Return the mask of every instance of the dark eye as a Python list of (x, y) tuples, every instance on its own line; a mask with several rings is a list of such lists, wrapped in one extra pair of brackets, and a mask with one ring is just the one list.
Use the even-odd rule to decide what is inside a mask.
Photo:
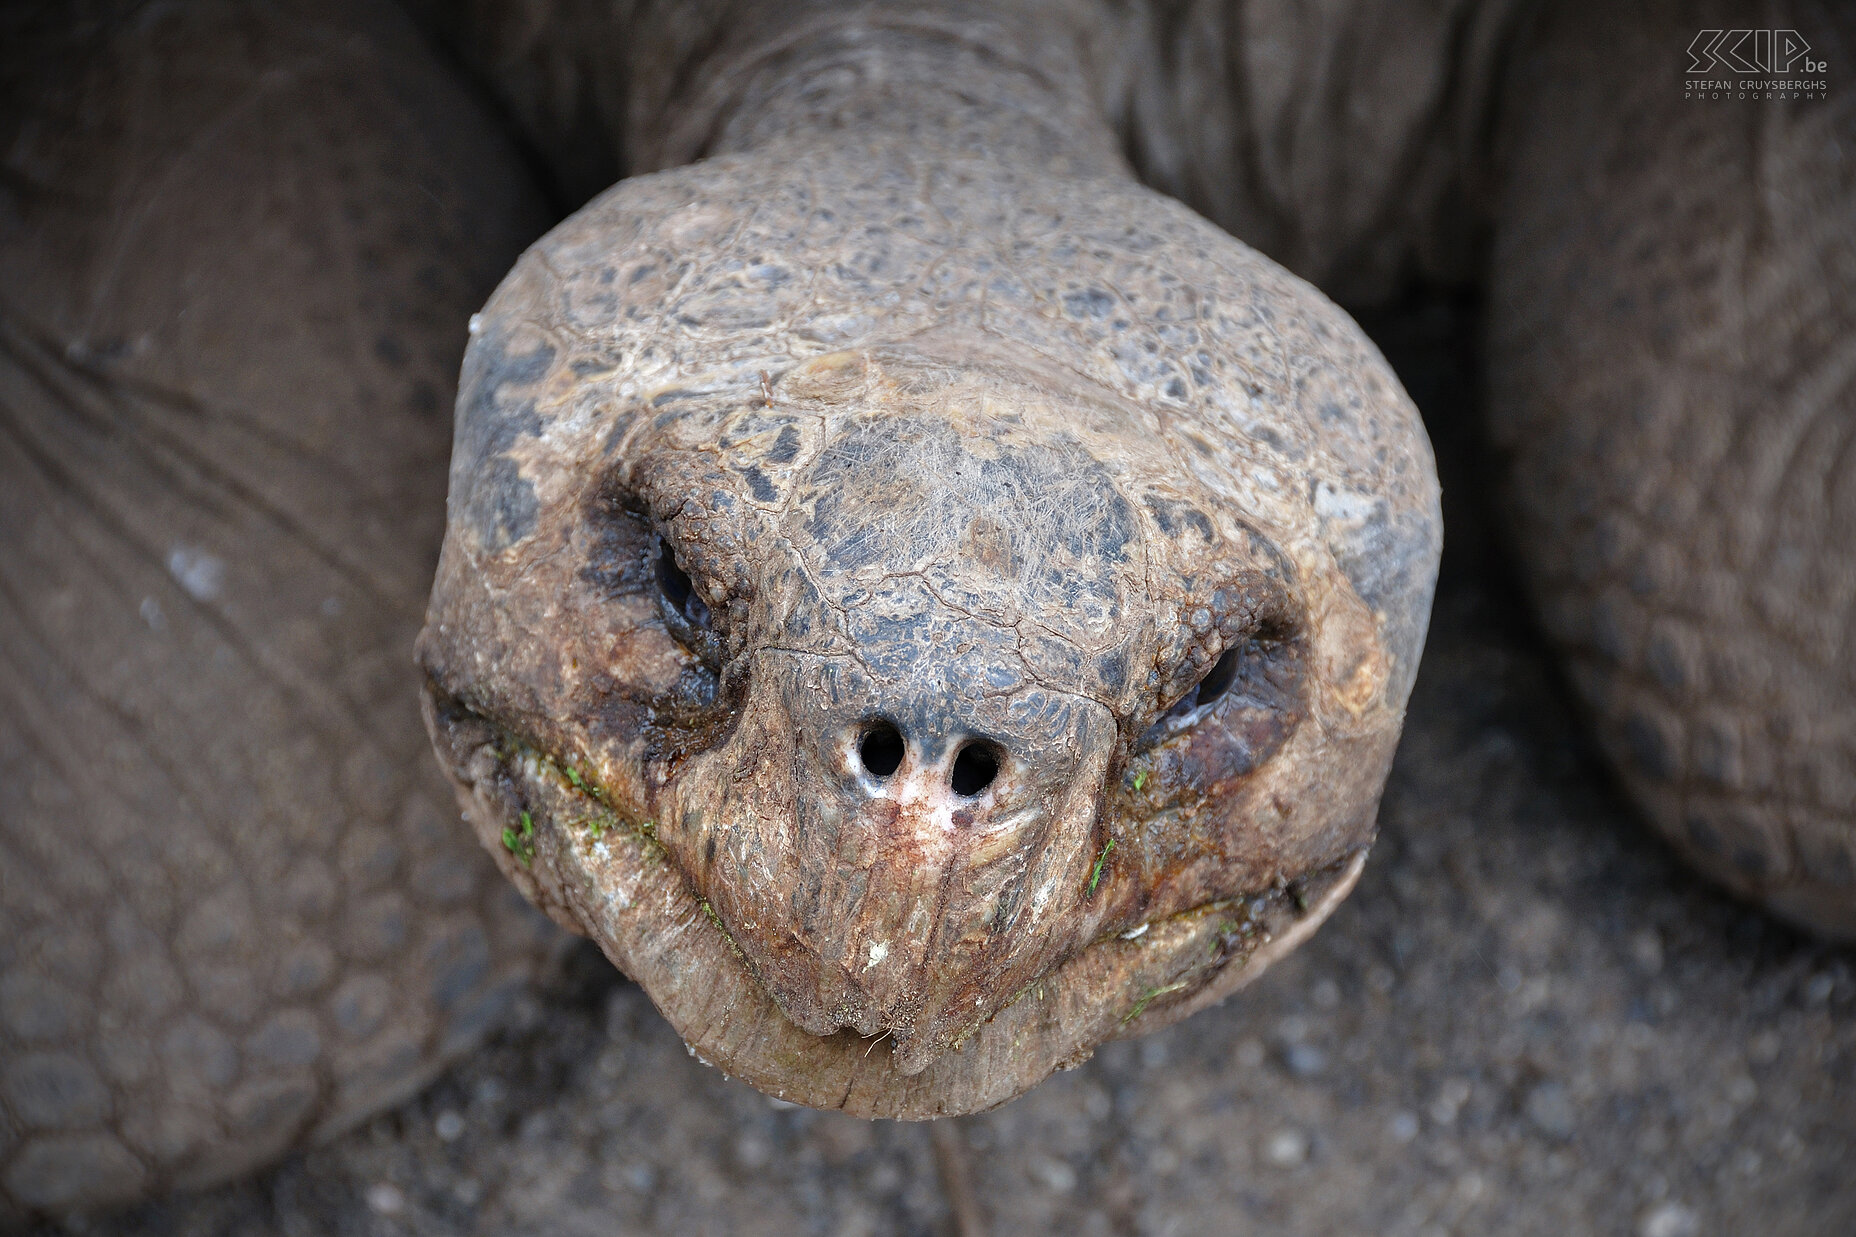
[(660, 541), (656, 567), (660, 612), (672, 635), (687, 649), (696, 655), (712, 670), (720, 665), (720, 645), (712, 625), (712, 614), (687, 572), (679, 565), (669, 543)]
[(1194, 702), (1186, 706), (1187, 710), (1212, 704), (1226, 693), (1234, 681), (1242, 650), (1235, 647), (1224, 651), (1211, 669), (1187, 695)]
[(696, 592), (689, 576), (677, 563), (668, 543), (660, 543), (660, 554), (658, 568), (658, 581), (665, 601), (672, 610), (692, 627), (707, 628), (710, 624), (710, 613), (706, 604)]
[(1189, 727), (1198, 720), (1227, 693), (1235, 681), (1247, 650), (1254, 648), (1256, 642), (1252, 641), (1225, 650), (1206, 674), (1158, 718), (1143, 739), (1143, 745), (1159, 742)]

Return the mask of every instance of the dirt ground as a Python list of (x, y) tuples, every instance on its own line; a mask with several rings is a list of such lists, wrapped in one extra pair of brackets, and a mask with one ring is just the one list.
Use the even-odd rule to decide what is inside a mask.
[[(996, 1112), (956, 1123), (993, 1234), (1630, 1234), (1636, 1237), (1856, 1234), (1856, 952), (1817, 945), (1701, 885), (1635, 820), (1590, 747), (1520, 606), (1480, 488), (1485, 471), (1471, 434), (1473, 308), (1431, 297), (1369, 322), (1431, 420), (1444, 471), (1450, 544), (1428, 650), (1382, 813), (1382, 834), (1358, 891), (1308, 946), (1225, 1006), (1141, 1041), (1117, 1043)], [(48, 1233), (154, 1235), (487, 1234), (945, 1234), (955, 1229), (927, 1126), (865, 1122), (779, 1105), (694, 1060), (640, 992), (583, 948), (520, 1010), (514, 1026), (416, 1101), (247, 1183)]]

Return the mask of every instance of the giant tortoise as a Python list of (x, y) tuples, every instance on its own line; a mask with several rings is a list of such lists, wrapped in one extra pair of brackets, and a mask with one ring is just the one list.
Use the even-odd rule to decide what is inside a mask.
[[(228, 1178), (403, 1098), (477, 1040), (553, 938), (510, 886), (637, 979), (695, 1053), (777, 1097), (869, 1116), (928, 1118), (997, 1106), (1111, 1038), (1142, 1033), (1223, 998), (1311, 933), (1359, 876), (1425, 633), (1442, 532), (1429, 446), (1412, 402), (1334, 297), (1366, 305), (1416, 277), (1486, 280), (1490, 403), (1515, 551), (1603, 741), (1648, 818), (1704, 871), (1811, 931), (1856, 935), (1856, 347), (1856, 103), (1797, 69), (1856, 52), (1849, 13), (1803, 3), (1780, 24), (1730, 8), (1347, 4), (724, 0), (480, 3), (388, 8), (200, 3), (15, 6), (4, 19), (6, 181), (0, 236), (0, 763), (0, 1207), (47, 1212)], [(1772, 97), (1728, 99), (1690, 60), (1763, 55)], [(569, 193), (626, 177), (551, 231), (536, 172)]]

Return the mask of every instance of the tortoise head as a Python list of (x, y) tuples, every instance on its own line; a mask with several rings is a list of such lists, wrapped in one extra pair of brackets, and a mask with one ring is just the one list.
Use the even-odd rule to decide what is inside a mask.
[[(702, 352), (651, 336), (676, 362), (652, 367), (558, 307), (654, 279), (650, 246), (576, 256), (572, 221), (519, 266), (478, 321), (461, 389), (448, 536), (421, 645), (433, 737), (479, 832), (523, 890), (641, 981), (697, 1052), (779, 1095), (875, 1115), (917, 1115), (989, 1107), (1117, 1033), (1160, 1025), (1229, 991), (1324, 917), (1357, 875), (1398, 731), (1436, 568), (1435, 491), (1423, 450), (1413, 490), (1364, 486), (1295, 414), (1233, 438), (1183, 410), (1143, 402), (1043, 352), (945, 325), (799, 354)], [(1326, 399), (1330, 420), (1416, 422), (1378, 357), (1344, 324), (1368, 381)], [(661, 296), (649, 289), (601, 302), (603, 321)]]

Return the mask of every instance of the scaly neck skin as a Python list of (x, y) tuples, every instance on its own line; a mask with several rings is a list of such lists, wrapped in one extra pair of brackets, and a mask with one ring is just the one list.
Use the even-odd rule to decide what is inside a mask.
[(1092, 6), (1029, 0), (981, 5), (952, 0), (931, 4), (878, 0), (852, 7), (820, 1), (746, 0), (709, 26), (714, 36), (682, 61), (640, 67), (633, 80), (634, 172), (674, 166), (710, 156), (845, 135), (864, 147), (887, 147), (930, 158), (967, 155), (1008, 162), (1022, 172), (1038, 169), (1065, 175), (1131, 175), (1095, 90), (1088, 47), (1099, 42), (1108, 23)]
[[(591, 194), (622, 173), (650, 172), (837, 123), (861, 146), (912, 127), (937, 152), (952, 134), (999, 157), (1042, 159), (1056, 146), (1085, 166), (1106, 168), (1119, 150), (1147, 184), (1178, 199), (1343, 301), (1370, 303), (1392, 295), (1411, 271), (1456, 281), (1476, 274), (1496, 89), (1511, 52), (1525, 52), (1529, 0), (1441, 0), (1421, 6), (1374, 0), (1334, 8), (1257, 0), (671, 0), (479, 0), (446, 22), (481, 72), (496, 85), (565, 186)], [(602, 127), (613, 154), (588, 153)]]

